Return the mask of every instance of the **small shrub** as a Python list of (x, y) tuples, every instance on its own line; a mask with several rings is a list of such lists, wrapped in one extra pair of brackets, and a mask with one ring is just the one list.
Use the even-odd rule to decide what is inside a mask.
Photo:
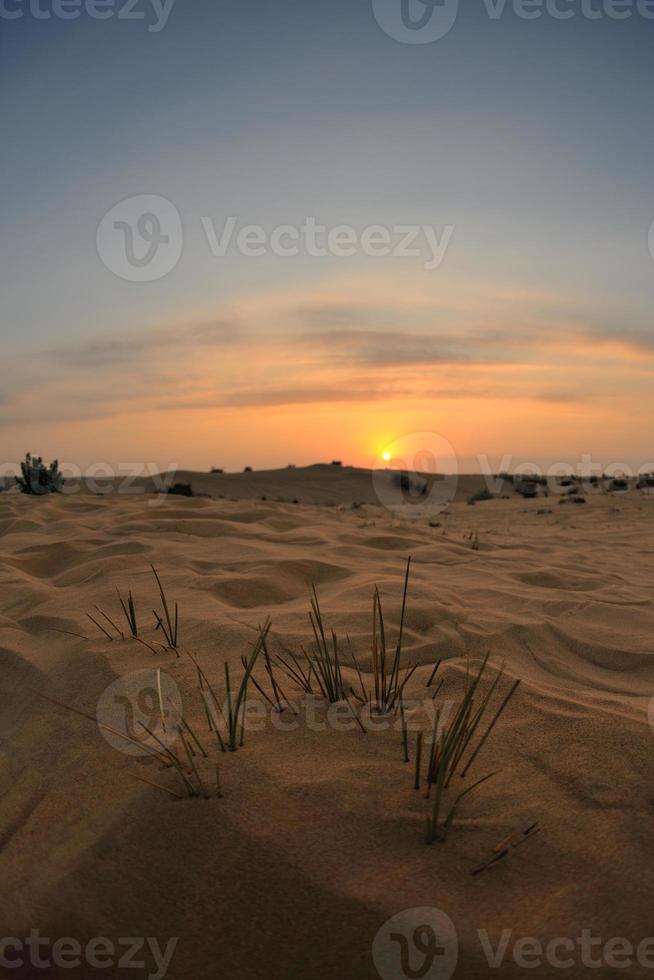
[(59, 470), (59, 465), (57, 459), (46, 468), (41, 457), (33, 457), (27, 452), (25, 459), (21, 464), (22, 477), (17, 477), (16, 482), (22, 493), (32, 495), (44, 495), (61, 492), (65, 481)]
[(193, 497), (194, 493), (191, 484), (180, 483), (176, 483), (166, 491), (171, 495), (177, 495), (187, 497)]
[(471, 496), (468, 500), (468, 505), (473, 505), (478, 502), (491, 500), (495, 499), (494, 494), (487, 489), (489, 488), (484, 488)]
[(392, 477), (394, 486), (398, 487), (403, 493), (414, 499), (426, 495), (428, 490), (428, 485), (426, 480), (416, 474), (405, 471), (394, 472)]
[(623, 478), (614, 478), (609, 484), (608, 488), (609, 492), (623, 492), (629, 490), (629, 484), (627, 480)]

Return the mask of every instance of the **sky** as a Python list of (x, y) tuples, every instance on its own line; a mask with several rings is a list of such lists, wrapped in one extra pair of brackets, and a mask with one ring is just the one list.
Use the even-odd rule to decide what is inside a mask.
[(30, 451), (87, 467), (97, 463), (238, 469), (337, 459), (367, 467), (389, 446), (420, 432), (449, 444), (461, 470), (477, 469), (483, 453), (495, 468), (592, 459), (637, 467), (654, 459), (650, 401), (654, 376), (654, 99), (654, 4), (641, 0), (548, 0), (547, 4), (473, 0), (433, 8), (418, 0), (281, 0), (0, 0), (2, 358), (0, 362), (0, 464), (6, 466)]

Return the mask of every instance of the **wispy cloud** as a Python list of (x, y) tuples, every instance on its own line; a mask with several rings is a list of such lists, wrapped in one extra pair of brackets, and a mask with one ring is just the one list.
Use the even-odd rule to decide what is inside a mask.
[(441, 290), (435, 296), (406, 294), (394, 284), (370, 301), (368, 291), (362, 287), (300, 298), (293, 296), (262, 297), (216, 316), (139, 332), (123, 332), (61, 345), (44, 350), (23, 361), (6, 361), (0, 371), (2, 424), (102, 419), (147, 412), (174, 412), (319, 404), (462, 400), (514, 401), (520, 399), (546, 405), (631, 397), (650, 383), (654, 367), (654, 333), (640, 324), (618, 325), (591, 319), (565, 300), (495, 285)]

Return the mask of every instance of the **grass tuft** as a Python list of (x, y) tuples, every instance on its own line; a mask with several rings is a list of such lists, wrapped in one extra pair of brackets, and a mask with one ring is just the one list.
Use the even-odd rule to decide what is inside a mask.
[[(445, 793), (456, 773), (465, 778), (521, 682), (516, 681), (495, 712), (490, 723), (473, 748), (477, 734), (496, 690), (504, 674), (503, 667), (498, 673), (486, 694), (480, 695), (480, 685), (486, 673), (490, 655), (487, 654), (476, 675), (471, 677), (469, 666), (466, 678), (466, 690), (447, 725), (441, 725), (441, 710), (436, 713), (431, 749), (426, 771), (427, 793), (428, 798), (434, 786), (434, 795), (430, 817), (427, 824), (427, 843), (446, 840), (460, 803), (470, 792), (499, 773), (495, 772), (481, 778), (458, 794), (452, 807), (444, 818), (442, 813)], [(415, 780), (416, 787), (419, 782), (419, 773)]]

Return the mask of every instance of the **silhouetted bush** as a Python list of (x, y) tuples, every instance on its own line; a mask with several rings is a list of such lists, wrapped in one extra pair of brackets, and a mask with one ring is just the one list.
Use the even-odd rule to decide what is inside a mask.
[(399, 487), (403, 493), (415, 497), (423, 496), (427, 493), (428, 485), (424, 479), (416, 475), (405, 471), (393, 472), (393, 481), (394, 485)]
[(194, 493), (191, 484), (177, 483), (168, 489), (167, 493), (171, 495), (177, 495), (187, 497), (193, 497)]
[(22, 477), (17, 477), (16, 482), (22, 493), (33, 495), (44, 495), (61, 492), (65, 481), (59, 470), (59, 465), (57, 459), (46, 468), (41, 457), (33, 457), (27, 452), (25, 459), (21, 464)]

